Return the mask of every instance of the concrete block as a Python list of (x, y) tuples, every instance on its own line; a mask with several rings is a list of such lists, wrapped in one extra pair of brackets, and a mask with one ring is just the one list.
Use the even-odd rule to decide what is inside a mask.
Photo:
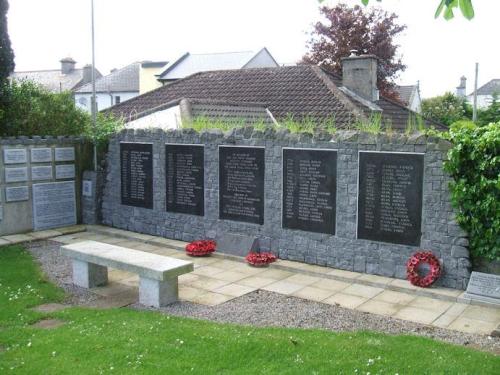
[(78, 286), (85, 288), (91, 288), (107, 284), (108, 280), (108, 272), (107, 267), (75, 259), (72, 260), (73, 276), (73, 283)]
[(161, 307), (178, 301), (178, 281), (176, 276), (162, 281), (141, 277), (139, 281), (139, 302), (146, 306)]

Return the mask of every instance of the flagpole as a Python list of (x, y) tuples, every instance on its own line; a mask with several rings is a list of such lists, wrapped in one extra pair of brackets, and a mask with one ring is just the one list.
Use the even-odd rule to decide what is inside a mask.
[(97, 127), (96, 118), (96, 96), (95, 73), (95, 45), (94, 22), (94, 0), (91, 0), (91, 32), (92, 44), (92, 70), (91, 74), (92, 86), (91, 111), (92, 115), (93, 137), (93, 156), (94, 170), (97, 171), (97, 157), (96, 134)]

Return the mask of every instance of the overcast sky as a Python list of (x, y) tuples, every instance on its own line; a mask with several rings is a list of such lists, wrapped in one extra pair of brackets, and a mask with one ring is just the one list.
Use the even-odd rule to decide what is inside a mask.
[[(305, 52), (311, 25), (320, 19), (317, 0), (134, 0), (95, 0), (96, 67), (104, 74), (135, 61), (148, 60), (170, 60), (187, 51), (197, 53), (254, 50), (266, 46), (279, 63), (297, 62)], [(451, 21), (433, 18), (438, 0), (383, 0), (380, 7), (399, 15), (401, 23), (408, 25), (408, 29), (398, 41), (403, 60), (409, 66), (398, 81), (402, 84), (412, 84), (419, 81), (424, 98), (455, 90), (461, 75), (468, 77), (468, 94), (473, 87), (475, 61), (480, 63), (479, 85), (500, 77), (499, 19), (500, 0), (473, 0), (477, 16), (470, 22), (459, 16)], [(80, 66), (91, 62), (90, 13), (90, 0), (9, 0), (8, 27), (16, 58), (16, 71), (59, 68), (59, 59), (66, 56), (72, 56)], [(361, 4), (361, 0), (344, 0), (349, 5)], [(336, 0), (326, 0), (327, 5), (337, 4)]]

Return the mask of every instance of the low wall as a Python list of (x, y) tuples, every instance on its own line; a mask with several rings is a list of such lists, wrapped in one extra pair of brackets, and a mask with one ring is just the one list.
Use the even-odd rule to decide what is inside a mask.
[[(437, 255), (443, 263), (444, 273), (438, 284), (463, 290), (468, 283), (470, 265), (466, 234), (455, 221), (448, 188), (450, 178), (443, 172), (442, 163), (450, 146), (448, 142), (420, 135), (377, 136), (349, 131), (314, 136), (270, 130), (263, 132), (244, 127), (224, 134), (217, 130), (198, 133), (191, 130), (124, 130), (110, 141), (101, 216), (105, 224), (124, 229), (188, 241), (203, 238), (218, 238), (225, 234), (239, 234), (259, 237), (265, 247), (279, 254), (280, 258), (333, 267), (353, 271), (389, 276), (404, 279), (407, 259), (418, 249), (428, 249)], [(251, 202), (241, 213), (251, 220), (241, 221), (219, 200), (228, 188), (220, 196), (219, 183), (227, 177), (219, 175), (220, 149), (228, 150), (221, 146), (235, 146), (261, 148), (264, 156), (263, 195), (261, 200), (250, 195), (243, 199)], [(295, 191), (283, 199), (283, 162), (284, 149), (300, 162), (300, 149), (331, 151), (336, 152), (322, 154), (323, 161), (308, 163), (321, 169), (313, 179), (327, 181), (331, 189), (323, 192), (321, 216), (333, 212), (329, 220), (317, 219), (324, 224), (325, 230), (310, 224), (316, 219), (312, 214), (302, 223), (291, 208), (297, 207), (301, 210), (315, 210), (310, 205), (303, 209), (301, 202), (287, 202), (309, 193)], [(192, 206), (192, 214), (178, 213), (167, 197), (167, 181), (170, 177), (166, 175), (167, 164), (166, 144), (203, 145), (203, 165), (200, 182), (202, 202), (200, 207)], [(372, 226), (380, 224), (372, 212), (381, 212), (380, 204), (365, 180), (369, 178), (385, 186), (392, 182), (378, 176), (377, 168), (384, 168), (385, 173), (392, 173), (385, 164), (384, 157), (389, 161), (408, 158), (408, 166), (403, 160), (399, 170), (411, 169), (411, 173), (399, 176), (392, 200), (402, 202), (397, 215), (406, 212), (397, 227), (405, 228), (405, 221), (418, 217), (420, 221), (388, 237), (382, 232), (375, 233)], [(130, 161), (120, 160), (130, 156), (128, 148), (141, 150), (133, 158), (142, 157), (140, 171), (134, 165), (132, 173), (142, 180), (139, 190), (151, 191), (135, 202), (128, 190), (133, 185), (135, 199), (137, 186), (130, 183)], [(419, 182), (409, 196), (399, 186), (415, 184), (409, 177)], [(292, 177), (298, 170), (288, 158), (286, 168)], [(364, 159), (362, 163), (361, 186), (358, 179), (360, 159)], [(360, 208), (358, 190), (363, 188), (363, 201)], [(389, 226), (396, 218), (387, 217), (382, 220)], [(263, 213), (258, 206), (249, 207), (257, 201), (262, 203)], [(358, 226), (359, 211), (363, 217), (362, 228)], [(283, 205), (290, 205), (286, 216), (282, 212)], [(295, 181), (287, 177), (287, 188)], [(334, 161), (337, 167), (327, 171)], [(152, 144), (144, 147), (134, 143)], [(333, 197), (333, 202), (327, 203), (328, 197)], [(122, 187), (122, 178), (128, 184)], [(252, 156), (253, 163), (259, 162)]]
[(16, 234), (39, 229), (47, 229), (61, 225), (69, 225), (80, 221), (80, 192), (81, 174), (83, 170), (89, 167), (88, 162), (91, 158), (91, 148), (82, 138), (72, 137), (36, 137), (12, 137), (0, 139), (0, 235)]

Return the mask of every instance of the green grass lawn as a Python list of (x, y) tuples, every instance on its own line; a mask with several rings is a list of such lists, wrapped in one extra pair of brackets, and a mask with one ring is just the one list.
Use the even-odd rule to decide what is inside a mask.
[[(409, 336), (391, 336), (370, 332), (348, 333), (334, 333), (318, 330), (312, 330), (247, 327), (166, 316), (155, 312), (141, 312), (125, 309), (100, 310), (73, 308), (50, 314), (33, 312), (30, 307), (63, 299), (63, 292), (44, 279), (28, 253), (20, 246), (0, 247), (0, 373), (53, 374), (135, 373), (196, 374), (416, 374), (425, 373), (467, 374), (499, 374), (500, 357), (419, 337)], [(45, 317), (57, 318), (67, 322), (64, 326), (50, 330), (33, 328), (29, 325)]]

